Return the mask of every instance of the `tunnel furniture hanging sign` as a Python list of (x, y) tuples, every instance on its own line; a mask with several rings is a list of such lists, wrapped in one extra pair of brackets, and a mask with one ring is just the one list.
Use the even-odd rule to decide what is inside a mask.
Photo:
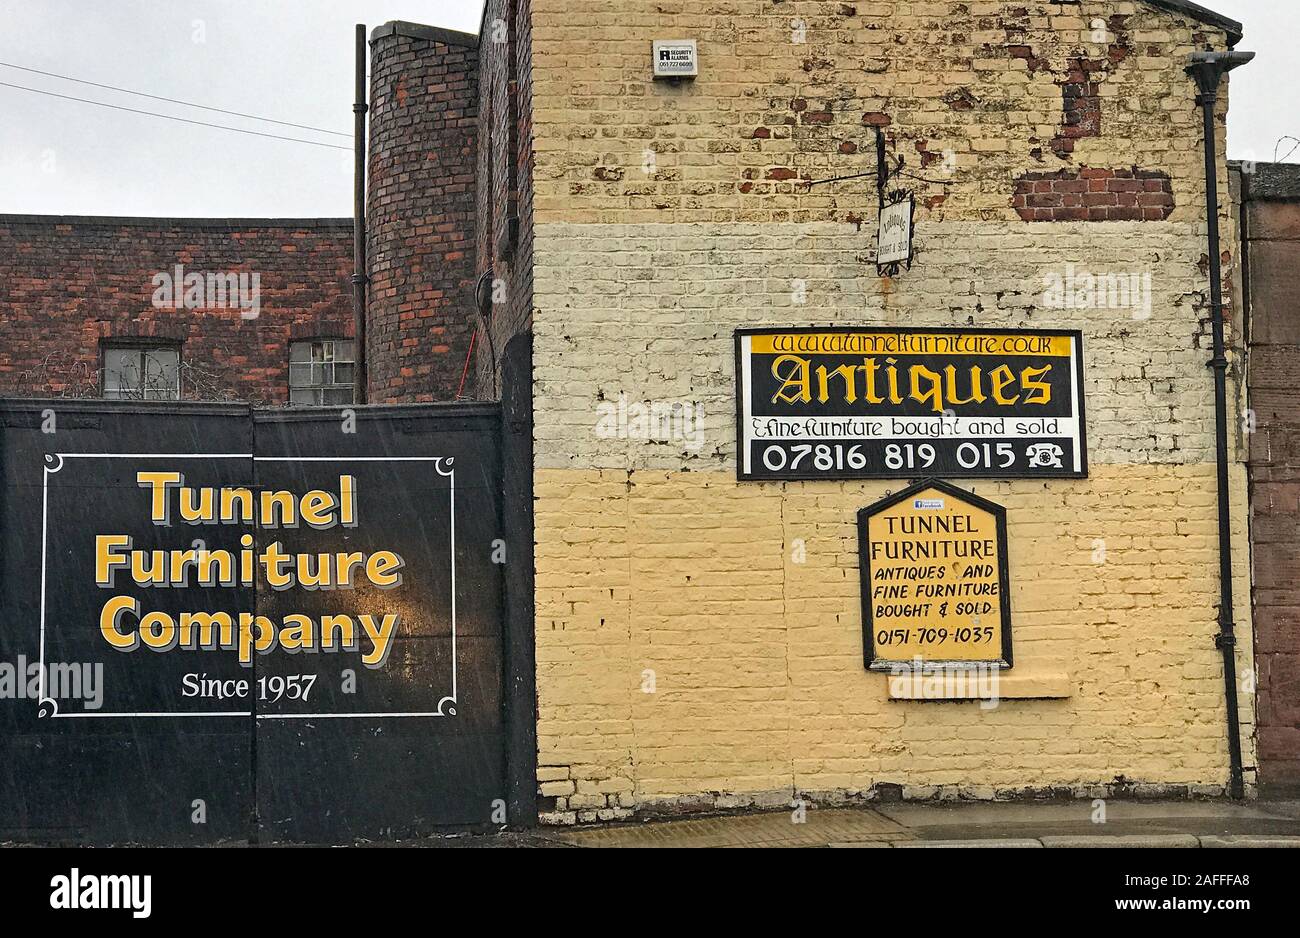
[(1087, 476), (1081, 333), (1071, 331), (813, 327), (785, 329), (743, 329), (736, 332), (738, 477), (741, 481), (943, 477), (974, 478), (1081, 478)]
[(865, 666), (874, 671), (975, 665), (1009, 669), (1012, 659), (1005, 508), (939, 480), (931, 479), (915, 484), (860, 511), (858, 518)]

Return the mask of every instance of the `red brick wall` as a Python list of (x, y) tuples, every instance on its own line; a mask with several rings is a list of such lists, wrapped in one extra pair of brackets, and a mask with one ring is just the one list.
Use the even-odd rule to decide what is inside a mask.
[(1172, 183), (1168, 174), (1158, 170), (1094, 168), (1085, 167), (1078, 170), (1027, 173), (1016, 180), (1013, 196), (1013, 206), (1023, 221), (1157, 221), (1167, 219), (1175, 207)]
[[(280, 404), (287, 402), (289, 342), (314, 337), (351, 337), (351, 221), (334, 219), (283, 220), (123, 219), (0, 215), (0, 394), (16, 396), (98, 396), (101, 347), (105, 342), (143, 338), (180, 343), (184, 397)], [(155, 308), (153, 276), (179, 264), (189, 273), (249, 272), (260, 275), (260, 306), (255, 319), (244, 318), (239, 308)]]
[(474, 236), (478, 42), (477, 36), (407, 23), (390, 23), (375, 30), (371, 38), (371, 92), (367, 236), (370, 282), (368, 296), (367, 335), (370, 402), (374, 403), (449, 400), (456, 396), (473, 332)]
[(1260, 166), (1258, 173), (1246, 175), (1247, 199), (1244, 213), (1249, 294), (1249, 421), (1249, 464), (1254, 607), (1258, 677), (1257, 733), (1260, 787), (1300, 793), (1300, 289), (1294, 272), (1300, 265), (1300, 169)]
[(486, 315), (477, 317), (478, 338), (475, 349), (476, 397), (495, 399), (501, 395), (499, 357), (510, 338), (531, 328), (532, 300), (532, 151), (531, 10), (529, 0), (487, 0), (481, 26), (479, 112), (483, 129), (478, 140), (477, 245), (477, 274), (490, 273), (493, 300)]

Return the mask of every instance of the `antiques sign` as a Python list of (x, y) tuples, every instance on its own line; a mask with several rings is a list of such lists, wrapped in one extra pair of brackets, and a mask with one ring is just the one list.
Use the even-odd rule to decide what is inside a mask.
[(865, 666), (873, 670), (958, 665), (977, 665), (1006, 668), (1012, 665), (1005, 512), (1002, 507), (933, 478), (916, 484), (861, 511), (858, 518)]
[(736, 331), (738, 480), (790, 480), (946, 477), (987, 478), (1081, 478), (1087, 476), (1081, 333), (1064, 331), (815, 327), (794, 329), (745, 329)]

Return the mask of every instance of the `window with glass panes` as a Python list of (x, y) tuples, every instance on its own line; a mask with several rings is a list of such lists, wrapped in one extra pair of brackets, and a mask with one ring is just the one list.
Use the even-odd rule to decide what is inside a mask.
[(132, 400), (176, 400), (180, 399), (179, 374), (179, 349), (171, 347), (115, 345), (103, 349), (103, 368), (101, 380), (102, 397), (109, 399)]
[(290, 350), (289, 379), (291, 404), (310, 405), (333, 405), (354, 403), (355, 347), (354, 340), (334, 339), (320, 339), (292, 343)]

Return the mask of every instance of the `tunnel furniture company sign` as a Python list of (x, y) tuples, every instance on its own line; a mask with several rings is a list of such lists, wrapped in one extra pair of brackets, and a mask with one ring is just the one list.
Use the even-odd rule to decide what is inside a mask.
[(93, 841), (187, 842), (246, 836), (251, 822), (269, 839), (334, 842), (448, 824), (483, 823), (504, 789), (501, 563), (499, 417), (493, 405), (255, 411), (228, 405), (142, 405), (78, 401), (46, 406), (0, 401), (0, 687), (6, 663), (30, 675), (21, 693), (0, 699), (0, 841), (7, 830), (72, 830)]
[[(147, 454), (59, 453), (46, 456), (41, 497), (45, 519), (39, 649), (48, 650), (80, 644), (82, 653), (104, 663), (107, 678), (102, 708), (68, 705), (42, 686), (41, 715), (58, 718), (248, 716), (270, 719), (451, 716), (456, 714), (456, 658), (420, 662), (419, 678), (402, 688), (377, 675), (392, 667), (411, 669), (410, 638), (435, 631), (455, 635), (454, 458), (340, 456), (316, 460), (247, 454)], [(384, 524), (397, 492), (420, 492), (427, 547), (416, 543), (395, 524)], [(226, 481), (225, 463), (237, 473), (252, 461), (261, 483)], [(112, 506), (87, 504), (83, 493), (115, 487)], [(386, 701), (373, 695), (381, 683), (389, 684)]]
[(860, 511), (858, 519), (865, 664), (868, 669), (881, 670), (935, 666), (981, 665), (1007, 669), (1012, 663), (1005, 510), (998, 505), (933, 478), (913, 485)]
[(738, 477), (741, 481), (945, 477), (984, 478), (1081, 478), (1087, 476), (1081, 336), (1078, 332), (1049, 331), (815, 327), (792, 329), (745, 329), (736, 331)]

